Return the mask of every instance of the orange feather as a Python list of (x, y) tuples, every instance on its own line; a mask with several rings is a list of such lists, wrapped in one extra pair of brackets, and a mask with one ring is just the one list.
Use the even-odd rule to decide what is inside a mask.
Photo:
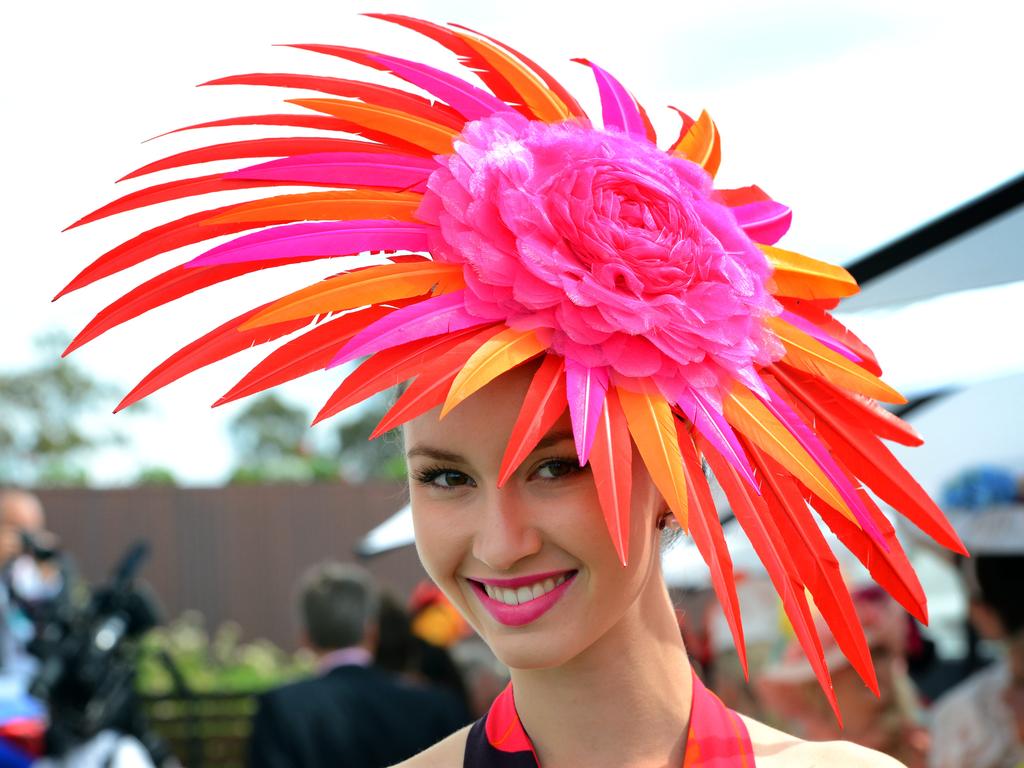
[(688, 513), (686, 479), (683, 468), (674, 417), (669, 404), (660, 393), (637, 393), (621, 387), (616, 387), (621, 406), (634, 442), (653, 481), (684, 531), (688, 529)]
[(691, 124), (669, 151), (680, 155), (704, 168), (713, 178), (716, 174), (721, 161), (721, 148), (720, 139), (717, 128), (707, 112), (703, 110), (697, 120)]
[(260, 222), (331, 221), (369, 219), (387, 219), (416, 222), (415, 213), (423, 199), (421, 194), (406, 192), (393, 192), (371, 189), (358, 189), (279, 195), (232, 206), (216, 215), (199, 223), (200, 225), (221, 224), (232, 222)]
[(451, 154), (452, 142), (459, 132), (449, 127), (403, 111), (356, 101), (315, 98), (286, 100), (290, 103), (339, 118), (367, 128), (387, 134), (436, 154)]
[(392, 263), (353, 270), (333, 276), (280, 298), (252, 318), (243, 326), (243, 330), (262, 325), (352, 309), (369, 305), (415, 297), (428, 293), (441, 294), (464, 287), (463, 271), (460, 265), (438, 263), (431, 261)]
[(486, 39), (456, 30), (457, 35), (498, 73), (521, 97), (525, 106), (540, 120), (547, 122), (560, 122), (569, 118), (573, 115), (559, 97), (531, 71), (505, 51)]
[(775, 283), (774, 294), (778, 295), (813, 300), (846, 297), (859, 292), (859, 287), (848, 271), (841, 267), (816, 260), (797, 253), (758, 243), (757, 247), (763, 252), (774, 271), (772, 277)]
[(787, 349), (783, 361), (800, 370), (807, 372), (850, 390), (886, 402), (901, 404), (906, 402), (905, 398), (871, 373), (845, 357), (821, 344), (810, 336), (777, 317), (766, 319), (766, 323)]
[(753, 444), (772, 457), (813, 491), (848, 518), (855, 521), (853, 514), (819, 466), (783, 424), (751, 393), (744, 386), (736, 385), (723, 400), (723, 411), (729, 423)]

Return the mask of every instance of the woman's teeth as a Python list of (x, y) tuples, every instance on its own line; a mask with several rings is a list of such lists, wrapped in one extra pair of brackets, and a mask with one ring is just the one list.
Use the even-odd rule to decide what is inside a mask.
[(556, 578), (549, 578), (543, 581), (537, 582), (530, 586), (523, 586), (515, 589), (499, 587), (483, 584), (486, 594), (493, 599), (508, 605), (515, 606), (538, 598), (551, 591), (563, 583), (566, 579), (566, 575), (562, 574)]

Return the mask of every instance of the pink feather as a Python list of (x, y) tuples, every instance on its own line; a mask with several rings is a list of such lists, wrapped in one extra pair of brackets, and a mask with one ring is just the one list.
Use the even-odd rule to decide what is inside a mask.
[(739, 225), (751, 239), (758, 243), (769, 245), (776, 243), (789, 229), (792, 217), (791, 209), (784, 205), (772, 200), (764, 200), (734, 207), (730, 209)]
[(286, 258), (349, 256), (365, 252), (402, 250), (419, 251), (428, 249), (426, 227), (414, 223), (389, 220), (355, 220), (348, 221), (306, 222), (293, 225), (275, 227), (237, 238), (204, 253), (185, 265), (192, 267)]
[(411, 341), (463, 330), (493, 322), (469, 314), (464, 305), (464, 289), (429, 299), (398, 310), (370, 325), (354, 336), (345, 347), (340, 350), (328, 367), (334, 367), (357, 358), (362, 357)]
[(835, 487), (854, 515), (864, 532), (874, 540), (884, 551), (888, 551), (888, 545), (850, 480), (821, 441), (782, 397), (766, 387), (769, 398), (759, 398), (768, 409), (796, 439), (818, 465)]
[(468, 83), (460, 78), (427, 65), (385, 55), (373, 55), (368, 58), (382, 65), (402, 79), (425, 90), (453, 108), (468, 120), (475, 120), (500, 112), (513, 111), (510, 106), (482, 89)]
[(856, 363), (860, 364), (864, 360), (860, 356), (813, 323), (785, 309), (780, 315), (783, 320), (807, 334), (829, 348)]
[(759, 493), (748, 457), (741, 446), (735, 433), (722, 413), (702, 395), (693, 389), (674, 395), (674, 402), (684, 416), (692, 422), (696, 431), (706, 439), (729, 463), (755, 491)]
[(438, 164), (432, 159), (401, 154), (350, 152), (325, 152), (291, 156), (254, 165), (225, 174), (225, 178), (253, 180), (263, 180), (295, 183), (326, 184), (348, 187), (356, 186), (425, 192), (427, 177)]
[(572, 359), (566, 359), (566, 390), (572, 426), (578, 458), (581, 466), (588, 462), (609, 383), (606, 368), (588, 368)]
[(636, 102), (630, 93), (608, 72), (586, 59), (573, 59), (575, 61), (589, 66), (593, 71), (599, 90), (602, 108), (602, 117), (605, 129), (613, 128), (628, 134), (638, 139), (648, 139), (648, 133), (646, 124)]

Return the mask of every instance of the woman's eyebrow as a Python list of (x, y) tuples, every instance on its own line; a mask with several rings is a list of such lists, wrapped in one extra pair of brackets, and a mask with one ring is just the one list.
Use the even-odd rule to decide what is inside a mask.
[(465, 458), (461, 455), (430, 446), (422, 445), (417, 445), (409, 449), (406, 454), (407, 459), (415, 457), (424, 457), (446, 462), (459, 463), (467, 463)]
[(567, 440), (573, 440), (574, 436), (571, 430), (562, 430), (555, 432), (550, 432), (538, 441), (537, 445), (532, 449), (535, 451), (550, 447)]

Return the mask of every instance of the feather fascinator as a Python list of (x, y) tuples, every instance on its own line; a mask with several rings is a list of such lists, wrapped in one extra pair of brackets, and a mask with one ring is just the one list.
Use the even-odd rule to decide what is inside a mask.
[[(838, 565), (818, 525), (823, 521), (907, 611), (926, 621), (926, 598), (892, 527), (867, 490), (894, 507), (945, 548), (964, 550), (944, 516), (883, 443), (920, 444), (916, 431), (877, 404), (904, 402), (883, 380), (872, 351), (829, 312), (858, 286), (845, 270), (775, 246), (790, 223), (790, 210), (756, 186), (719, 190), (713, 182), (722, 157), (718, 129), (706, 112), (694, 119), (683, 113), (679, 136), (660, 146), (645, 109), (614, 76), (588, 60), (601, 99), (599, 126), (552, 76), (525, 55), (482, 33), (396, 15), (370, 14), (427, 36), (452, 52), (477, 83), (405, 58), (331, 44), (296, 47), (391, 74), (393, 85), (299, 74), (247, 74), (212, 82), (280, 87), (315, 94), (287, 100), (296, 110), (218, 120), (188, 127), (286, 125), (305, 135), (235, 141), (196, 148), (148, 164), (125, 178), (214, 161), (238, 161), (238, 169), (162, 183), (128, 194), (82, 218), (73, 227), (141, 207), (231, 189), (254, 189), (264, 195), (251, 201), (200, 210), (139, 234), (100, 256), (69, 283), (62, 295), (177, 248), (228, 237), (196, 257), (149, 280), (103, 309), (70, 344), (68, 352), (150, 309), (246, 273), (301, 262), (334, 259), (323, 280), (245, 311), (183, 347), (149, 373), (117, 406), (124, 408), (189, 373), (255, 345), (284, 341), (216, 402), (230, 402), (321, 369), (363, 359), (320, 409), (317, 422), (403, 381), (409, 384), (376, 429), (376, 436), (438, 406), (446, 413), (498, 376), (528, 361), (539, 361), (503, 458), (503, 483), (567, 408), (580, 462), (592, 468), (607, 531), (623, 564), (627, 563), (632, 444), (673, 513), (701, 551), (745, 666), (743, 635), (730, 558), (702, 466), (706, 461), (765, 566), (822, 687), (836, 706), (808, 595), (866, 685), (878, 691), (868, 646)], [(346, 268), (345, 258), (367, 253), (379, 256), (372, 265)]]

